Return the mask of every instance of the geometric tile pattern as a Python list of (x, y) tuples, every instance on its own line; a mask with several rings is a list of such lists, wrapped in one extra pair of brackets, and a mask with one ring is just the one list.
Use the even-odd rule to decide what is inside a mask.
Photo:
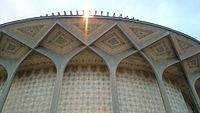
[(32, 21), (24, 22), (16, 24), (14, 24), (5, 28), (6, 31), (14, 36), (19, 37), (25, 40), (30, 41), (35, 41), (33, 42), (37, 41), (42, 38), (45, 33), (46, 32), (47, 32), (50, 27), (51, 29), (51, 27), (55, 22), (55, 20), (53, 19), (50, 19), (46, 20), (40, 20)]
[(116, 25), (115, 27), (114, 27), (109, 31), (97, 40), (97, 41), (93, 44), (97, 47), (101, 49), (107, 53), (111, 55), (113, 55), (124, 51), (133, 47), (132, 45), (127, 38), (120, 30)]
[(17, 28), (17, 30), (25, 34), (26, 35), (31, 36), (29, 37), (33, 37), (45, 26), (43, 25), (34, 25), (32, 26), (28, 26)]
[(188, 110), (186, 103), (181, 92), (181, 91), (178, 86), (177, 82), (172, 80), (167, 79), (164, 83), (165, 83), (165, 87), (167, 94), (170, 104), (170, 105), (172, 109), (173, 113), (189, 113)]
[(0, 57), (2, 57), (12, 59), (17, 59), (21, 57), (26, 53), (28, 52), (29, 48), (25, 46), (21, 43), (13, 39), (7, 35), (3, 35), (1, 38), (0, 43)]
[[(94, 31), (99, 27), (102, 25), (100, 24), (89, 23), (88, 26), (87, 31), (87, 35), (88, 35)], [(80, 29), (83, 33), (86, 31), (85, 26), (86, 26), (85, 23), (74, 23), (74, 27), (75, 26)]]
[(68, 66), (67, 70), (63, 78), (62, 87), (61, 93), (58, 106), (58, 113), (112, 113), (112, 104), (110, 84), (109, 75), (108, 71), (104, 65), (104, 67), (98, 66), (94, 68), (94, 67), (90, 66), (86, 65), (88, 66)]
[(48, 69), (47, 67), (47, 69), (43, 69), (28, 71), (23, 72), (25, 73), (18, 73), (13, 82), (9, 93), (6, 101), (4, 105), (2, 113), (14, 113), (12, 112), (19, 113), (49, 113), (50, 111), (50, 106), (53, 95), (53, 90), (55, 81), (55, 77), (56, 73), (54, 71), (53, 73), (53, 68)]
[(134, 40), (139, 48), (143, 48), (147, 45), (154, 42), (154, 41), (158, 40), (159, 37), (163, 37), (167, 32), (164, 30), (153, 26), (147, 25), (141, 23), (133, 22), (118, 22), (120, 26), (121, 29), (126, 32), (127, 35)]
[(188, 63), (185, 63), (188, 68), (187, 70), (190, 72), (200, 72), (200, 55), (196, 55), (196, 56), (191, 57), (186, 60), (187, 61), (184, 61)]
[(140, 39), (141, 39), (155, 32), (153, 32), (153, 31), (141, 29), (139, 28), (130, 27), (130, 28), (135, 35)]
[(45, 38), (42, 42), (41, 45), (42, 46), (51, 50), (60, 54), (66, 54), (75, 48), (76, 48), (81, 45), (80, 41), (79, 41), (71, 34), (65, 30), (60, 26), (58, 25), (57, 24)]
[(166, 60), (164, 59), (174, 58), (175, 56), (175, 54), (171, 45), (168, 38), (165, 38), (155, 43), (144, 49), (144, 52), (148, 54), (147, 55), (151, 57), (153, 60), (157, 61)]
[(190, 39), (186, 37), (175, 34), (171, 34), (175, 40), (174, 39), (174, 43), (176, 46), (177, 50), (180, 55), (183, 54), (193, 51), (196, 49), (199, 49), (200, 47), (200, 46), (197, 42)]
[(152, 73), (146, 72), (139, 70), (132, 70), (124, 68), (118, 69), (121, 70), (117, 72), (117, 84), (119, 103), (120, 113), (166, 113), (158, 85), (156, 79), (152, 76), (154, 76)]
[[(87, 24), (88, 28), (86, 30), (85, 27), (85, 23), (86, 25), (85, 19), (82, 19), (74, 18), (72, 19), (61, 19), (60, 22), (70, 31), (78, 38), (84, 42), (84, 43), (88, 43), (96, 39), (97, 38), (114, 24), (114, 22), (109, 20), (96, 19), (90, 18), (88, 20), (88, 26)], [(87, 33), (84, 32), (87, 30)]]

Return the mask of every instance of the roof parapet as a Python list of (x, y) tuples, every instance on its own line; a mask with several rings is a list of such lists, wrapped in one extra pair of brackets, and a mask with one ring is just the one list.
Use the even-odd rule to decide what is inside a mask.
[[(93, 13), (90, 9), (88, 12), (89, 15), (94, 16), (103, 17), (118, 18), (126, 19), (138, 21), (140, 20), (138, 19), (133, 18), (135, 17), (131, 18), (127, 17), (129, 16), (124, 16), (124, 18), (122, 14), (119, 14), (119, 16), (116, 15), (116, 13), (113, 13), (112, 17), (110, 14), (110, 12), (108, 12), (104, 14), (104, 12), (102, 11), (100, 11), (99, 15), (97, 10), (96, 9)], [(42, 15), (39, 17), (45, 17), (46, 16), (46, 17), (61, 16), (83, 16), (84, 15), (86, 11), (84, 10), (81, 11), (77, 10), (73, 13), (74, 12), (70, 10), (68, 13), (66, 11), (62, 12), (64, 13), (62, 14), (59, 12), (58, 11), (56, 16), (54, 13), (51, 13), (51, 15), (46, 14), (45, 16), (42, 16)]]

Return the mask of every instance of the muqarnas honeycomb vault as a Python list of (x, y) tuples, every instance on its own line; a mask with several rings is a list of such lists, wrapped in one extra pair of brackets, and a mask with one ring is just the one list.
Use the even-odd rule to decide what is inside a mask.
[(89, 20), (86, 29), (83, 15), (61, 15), (45, 16), (16, 21), (0, 25), (0, 92), (1, 96), (0, 101), (0, 111), (3, 113), (200, 113), (200, 42), (193, 38), (180, 32), (158, 25), (138, 20), (112, 16), (97, 15), (96, 12)]

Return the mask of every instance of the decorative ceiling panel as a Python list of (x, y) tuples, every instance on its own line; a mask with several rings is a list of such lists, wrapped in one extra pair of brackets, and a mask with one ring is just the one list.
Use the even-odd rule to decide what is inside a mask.
[(186, 70), (190, 72), (200, 72), (200, 55), (196, 55), (196, 56), (191, 57), (184, 61), (184, 65), (185, 65), (187, 69)]
[(166, 36), (165, 38), (155, 43), (144, 49), (144, 52), (151, 58), (156, 61), (159, 61), (171, 58), (175, 58), (175, 56), (176, 56), (172, 46), (168, 38)]
[(151, 26), (137, 23), (129, 22), (119, 22), (120, 27), (132, 38), (133, 38), (133, 39), (141, 49), (143, 47), (148, 44), (151, 43), (161, 37), (168, 32), (165, 32), (167, 31)]
[(21, 43), (13, 39), (7, 35), (3, 35), (0, 40), (0, 57), (11, 59), (18, 59), (20, 58), (28, 52), (29, 48), (24, 45)]
[(129, 41), (122, 31), (116, 26), (115, 26), (101, 37), (94, 43), (95, 46), (101, 49), (107, 53), (111, 55), (114, 55), (124, 51), (128, 49), (133, 48), (133, 46)]
[(80, 46), (81, 44), (82, 43), (78, 40), (71, 34), (63, 28), (61, 26), (57, 25), (55, 25), (53, 29), (49, 32), (42, 42), (41, 45), (43, 47), (48, 48), (48, 49), (60, 54), (66, 54), (72, 50)]
[[(102, 33), (107, 32), (105, 31), (111, 28), (114, 23), (115, 22), (110, 20), (94, 19), (92, 17), (88, 19), (88, 24), (86, 29), (85, 26), (86, 28), (86, 23), (84, 19), (85, 18), (77, 19), (62, 19), (60, 20), (66, 28), (70, 31), (78, 38), (83, 42), (87, 44), (94, 41), (94, 40), (102, 35)], [(86, 31), (87, 29), (87, 33)]]
[(128, 57), (122, 61), (121, 62), (119, 65), (119, 67), (126, 68), (134, 69), (147, 71), (152, 72), (152, 70), (149, 64), (143, 57), (143, 56), (138, 53), (135, 54)]
[(174, 37), (174, 43), (179, 54), (179, 55), (184, 56), (186, 54), (191, 54), (195, 52), (200, 50), (200, 44), (197, 42), (193, 40), (192, 40), (189, 38), (175, 34), (176, 33), (171, 33), (172, 37), (173, 39)]
[(47, 31), (48, 33), (48, 31), (55, 22), (55, 20), (51, 19), (47, 20), (40, 20), (25, 22), (17, 24), (12, 25), (5, 28), (5, 31), (7, 31), (15, 36), (19, 37), (25, 40), (36, 42), (43, 37), (43, 36)]

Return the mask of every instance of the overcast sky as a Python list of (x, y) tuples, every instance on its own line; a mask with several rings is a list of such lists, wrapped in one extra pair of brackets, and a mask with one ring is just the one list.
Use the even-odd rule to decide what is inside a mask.
[(76, 9), (80, 11), (84, 9), (89, 6), (88, 10), (89, 9), (94, 12), (96, 9), (100, 14), (100, 11), (104, 11), (104, 13), (108, 12), (112, 13), (116, 13), (116, 15), (123, 14), (123, 16), (135, 17), (137, 19), (154, 23), (168, 27), (180, 31), (193, 37), (200, 40), (200, 0), (0, 0), (0, 24), (16, 20), (34, 17), (39, 17), (37, 16), (48, 14), (60, 12), (62, 15), (64, 10), (68, 12), (71, 10), (75, 12)]

